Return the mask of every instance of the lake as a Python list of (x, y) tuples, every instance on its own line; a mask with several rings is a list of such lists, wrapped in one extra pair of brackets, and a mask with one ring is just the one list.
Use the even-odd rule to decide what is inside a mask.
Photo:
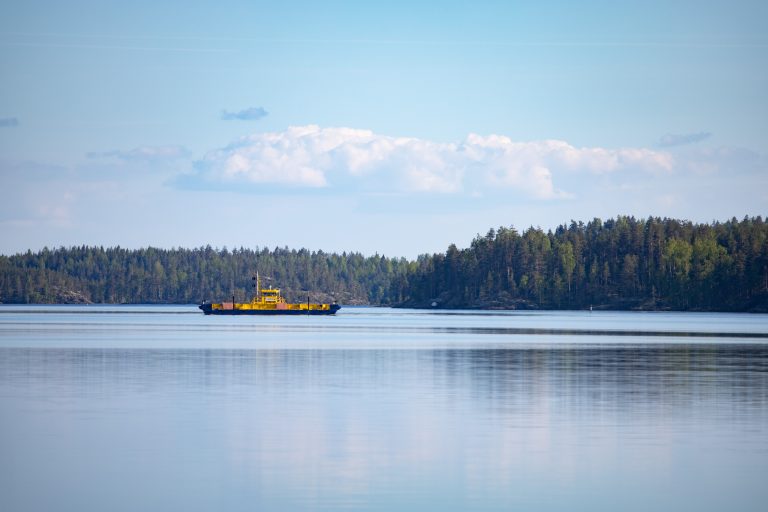
[(206, 317), (193, 306), (4, 306), (0, 306), (0, 511), (73, 511), (348, 510), (387, 511), (540, 510), (547, 511), (644, 510), (763, 511), (768, 504), (768, 315), (704, 313), (428, 311), (346, 307), (333, 317)]

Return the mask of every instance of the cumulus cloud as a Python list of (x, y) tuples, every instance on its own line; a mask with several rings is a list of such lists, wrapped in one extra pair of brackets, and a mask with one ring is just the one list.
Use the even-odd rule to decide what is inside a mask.
[(221, 116), (221, 120), (257, 120), (267, 116), (268, 112), (262, 107), (252, 107), (235, 112), (222, 111)]
[(682, 134), (669, 134), (662, 136), (658, 142), (659, 147), (672, 147), (697, 143), (705, 140), (711, 137), (711, 132), (696, 132), (698, 133)]
[(556, 188), (554, 181), (558, 173), (580, 173), (603, 174), (627, 170), (656, 172), (671, 170), (673, 163), (670, 154), (641, 148), (616, 149), (594, 148), (577, 148), (563, 141), (551, 140), (528, 142), (516, 142), (505, 136), (471, 134), (463, 141), (445, 143), (416, 138), (385, 136), (366, 130), (338, 127), (323, 128), (311, 125), (288, 128), (281, 132), (261, 133), (241, 138), (228, 146), (208, 153), (197, 164), (198, 178), (211, 183), (237, 184), (241, 183), (281, 185), (319, 188), (352, 181), (363, 184), (374, 184), (377, 190), (407, 192), (455, 193), (462, 192), (475, 193), (478, 189), (519, 191), (525, 195), (543, 199), (567, 196), (565, 192)]
[(20, 124), (19, 123), (18, 119), (15, 117), (10, 117), (6, 118), (0, 118), (0, 127), (6, 127), (11, 128), (16, 127)]
[(126, 161), (159, 161), (179, 159), (189, 156), (189, 151), (182, 146), (172, 145), (164, 146), (143, 146), (128, 150), (113, 150), (101, 152), (92, 152), (87, 154), (87, 158), (114, 158)]

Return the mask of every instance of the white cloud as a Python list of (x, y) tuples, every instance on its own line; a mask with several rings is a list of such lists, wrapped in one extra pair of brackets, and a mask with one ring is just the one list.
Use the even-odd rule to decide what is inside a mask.
[(240, 120), (244, 121), (253, 120), (257, 120), (267, 116), (268, 112), (262, 107), (251, 107), (238, 111), (232, 112), (224, 110), (221, 114), (221, 120)]
[(289, 128), (285, 131), (256, 134), (242, 138), (228, 146), (208, 153), (198, 164), (199, 177), (208, 182), (270, 184), (310, 187), (328, 187), (341, 182), (354, 182), (402, 192), (469, 193), (484, 189), (510, 189), (531, 197), (544, 198), (562, 197), (569, 194), (556, 188), (555, 181), (559, 173), (583, 173), (600, 174), (628, 171), (658, 172), (672, 170), (673, 160), (668, 153), (641, 148), (609, 149), (596, 147), (579, 149), (563, 141), (554, 140), (516, 142), (505, 136), (471, 134), (462, 142), (444, 143), (414, 138), (385, 136), (366, 130), (309, 125)]
[(9, 117), (7, 118), (0, 118), (0, 128), (14, 128), (18, 126), (19, 126), (19, 122), (17, 118), (13, 117)]
[(712, 135), (710, 132), (695, 132), (697, 133), (679, 134), (667, 134), (659, 139), (658, 145), (662, 147), (669, 147), (693, 144), (709, 139)]
[(182, 146), (174, 145), (168, 145), (164, 146), (142, 146), (129, 150), (114, 150), (99, 152), (91, 152), (87, 154), (87, 158), (114, 158), (126, 161), (158, 161), (179, 159), (189, 156), (188, 150)]

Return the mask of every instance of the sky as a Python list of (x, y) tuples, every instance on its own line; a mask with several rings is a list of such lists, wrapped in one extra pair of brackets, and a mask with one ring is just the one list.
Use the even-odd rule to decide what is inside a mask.
[(477, 235), (499, 226), (556, 228), (560, 224), (622, 215), (671, 217), (705, 223), (768, 214), (768, 3), (759, 1), (533, 1), (245, 2), (30, 0), (3, 5), (0, 31), (0, 254), (74, 245), (138, 247), (283, 247), (408, 257), (444, 251), (451, 242), (463, 248)]

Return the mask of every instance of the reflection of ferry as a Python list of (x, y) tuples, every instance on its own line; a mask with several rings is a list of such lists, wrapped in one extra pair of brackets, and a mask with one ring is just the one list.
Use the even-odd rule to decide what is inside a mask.
[(235, 303), (233, 295), (232, 302), (210, 303), (205, 301), (198, 307), (207, 315), (211, 314), (222, 315), (332, 315), (341, 308), (338, 304), (326, 304), (310, 303), (308, 299), (307, 303), (287, 303), (280, 293), (280, 289), (272, 288), (260, 289), (260, 279), (258, 274), (253, 277), (256, 293), (250, 303)]

